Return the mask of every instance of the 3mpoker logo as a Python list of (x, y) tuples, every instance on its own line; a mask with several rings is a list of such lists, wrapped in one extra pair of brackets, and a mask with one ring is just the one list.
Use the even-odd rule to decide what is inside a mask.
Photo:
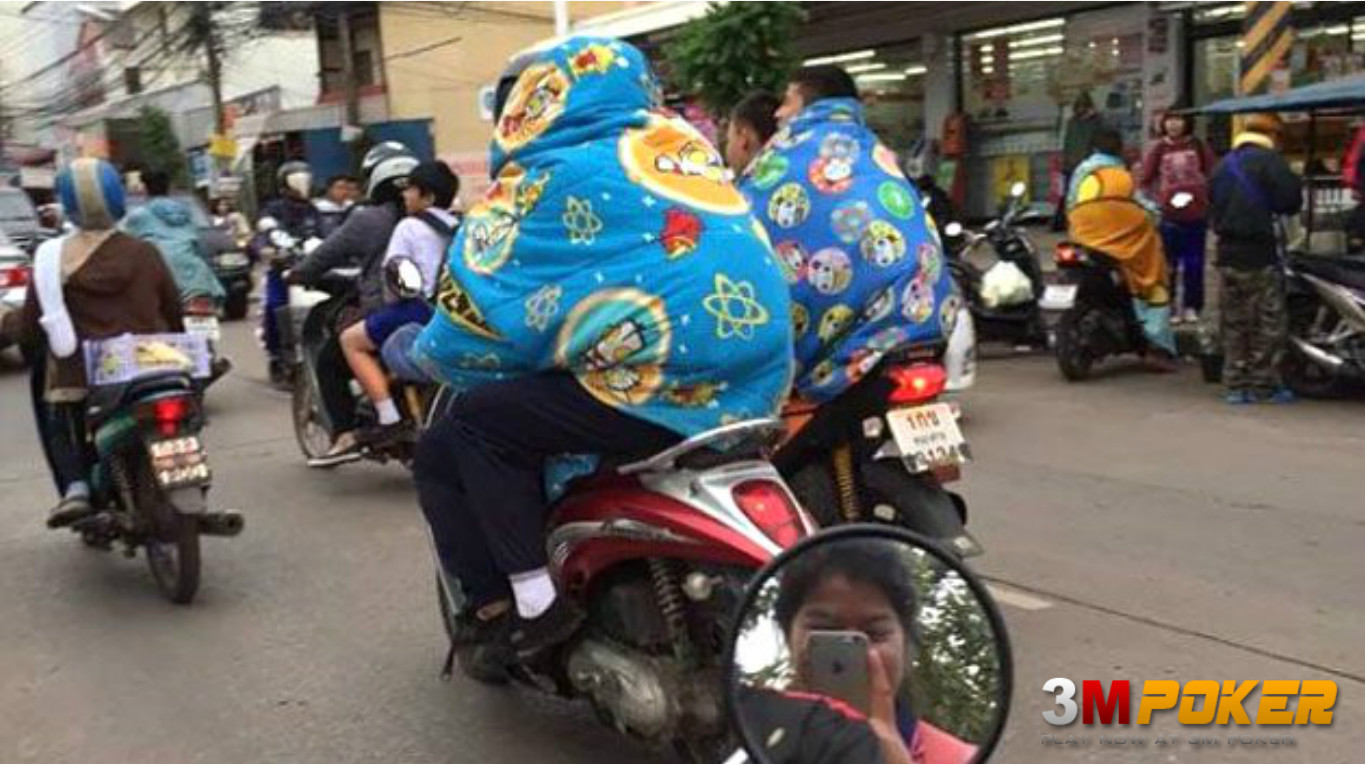
[[(1175, 712), (1177, 722), (1187, 726), (1222, 725), (1256, 726), (1331, 725), (1338, 692), (1337, 683), (1326, 680), (1192, 680), (1183, 684), (1174, 680), (1147, 680), (1141, 686), (1135, 724), (1145, 726), (1153, 724), (1155, 714)], [(1042, 712), (1045, 722), (1055, 726), (1071, 725), (1081, 716), (1083, 724), (1130, 725), (1134, 687), (1129, 680), (1083, 680), (1078, 701), (1078, 687), (1071, 679), (1059, 677), (1048, 680), (1042, 690), (1055, 696), (1055, 709)], [(1246, 699), (1260, 692), (1260, 700), (1250, 712), (1245, 705)]]

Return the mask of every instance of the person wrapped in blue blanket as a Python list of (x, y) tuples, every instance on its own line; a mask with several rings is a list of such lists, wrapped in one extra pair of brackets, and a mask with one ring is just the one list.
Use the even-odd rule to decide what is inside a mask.
[(493, 185), (482, 201), (471, 207), (456, 234), (437, 288), (436, 312), (410, 351), (417, 366), (462, 393), (450, 411), (422, 436), (414, 463), (421, 501), (445, 568), (460, 578), (475, 625), (491, 629), (513, 604), (511, 641), (524, 654), (565, 639), (578, 622), (577, 609), (559, 597), (546, 567), (543, 471), (548, 459), (565, 454), (639, 455), (657, 452), (687, 437), (731, 422), (776, 415), (791, 383), (791, 339), (787, 288), (769, 245), (715, 148), (685, 121), (661, 109), (657, 84), (640, 51), (615, 39), (576, 37), (524, 57), (504, 79), (491, 153)]
[(960, 306), (935, 228), (917, 192), (898, 167), (896, 155), (867, 127), (855, 84), (841, 68), (832, 66), (807, 68), (794, 74), (776, 114), (782, 126), (742, 175), (741, 187), (769, 235), (791, 291), (798, 395), (819, 404), (840, 394), (868, 374), (888, 352), (910, 343), (948, 337)]

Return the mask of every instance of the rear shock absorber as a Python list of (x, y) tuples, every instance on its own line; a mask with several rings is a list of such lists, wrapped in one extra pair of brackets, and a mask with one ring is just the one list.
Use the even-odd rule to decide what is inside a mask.
[(685, 599), (672, 563), (666, 559), (651, 558), (646, 561), (657, 604), (665, 620), (671, 643), (675, 649), (675, 653), (681, 656), (687, 646), (686, 609)]
[(861, 516), (853, 464), (852, 449), (846, 441), (831, 452), (831, 461), (841, 513), (846, 522), (857, 522)]

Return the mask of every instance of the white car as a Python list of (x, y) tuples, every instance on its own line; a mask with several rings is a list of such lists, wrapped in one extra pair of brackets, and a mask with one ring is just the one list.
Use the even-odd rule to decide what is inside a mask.
[(0, 318), (12, 311), (18, 310), (24, 303), (31, 278), (31, 259), (25, 251), (16, 245), (0, 229)]

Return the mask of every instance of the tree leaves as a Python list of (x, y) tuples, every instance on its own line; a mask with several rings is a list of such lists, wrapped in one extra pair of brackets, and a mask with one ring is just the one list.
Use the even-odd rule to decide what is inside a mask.
[(755, 89), (780, 90), (797, 62), (791, 43), (805, 16), (797, 2), (710, 4), (707, 14), (683, 26), (663, 51), (671, 87), (697, 99), (713, 117), (723, 118), (746, 94)]

